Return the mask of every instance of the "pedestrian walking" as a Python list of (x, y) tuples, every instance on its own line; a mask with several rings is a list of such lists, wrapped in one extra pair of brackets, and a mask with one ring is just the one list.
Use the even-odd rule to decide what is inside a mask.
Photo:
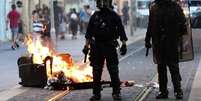
[(18, 36), (18, 32), (20, 20), (20, 15), (18, 11), (17, 13), (16, 6), (14, 3), (11, 7), (13, 9), (8, 13), (7, 18), (6, 25), (7, 23), (6, 27), (6, 31), (8, 28), (8, 24), (10, 24), (10, 28), (12, 33), (12, 44), (11, 49), (14, 50), (19, 47), (19, 44), (17, 42)]
[(125, 3), (122, 9), (122, 15), (123, 13), (122, 17), (123, 23), (126, 27), (128, 25), (129, 15), (129, 10), (128, 3)]
[[(174, 94), (177, 100), (178, 99), (182, 99), (183, 97), (183, 93), (181, 83), (181, 77), (179, 67), (179, 50), (178, 52), (179, 41), (183, 34), (187, 33), (186, 21), (185, 16), (181, 7), (175, 2), (171, 0), (155, 0), (150, 6), (150, 11), (149, 22), (145, 40), (145, 47), (148, 48), (153, 48), (153, 55), (154, 61), (157, 65), (158, 73), (159, 89), (159, 93), (156, 97), (156, 99), (164, 99), (168, 98), (168, 94), (169, 94), (167, 87), (168, 78), (167, 75), (167, 65), (169, 68), (174, 88)], [(152, 46), (150, 42), (150, 41), (152, 40)]]
[(42, 34), (43, 38), (48, 39), (52, 38), (51, 37), (50, 30), (51, 32), (51, 21), (49, 12), (49, 8), (48, 7), (44, 5), (43, 12), (43, 18), (44, 18), (42, 22), (43, 26), (43, 30)]
[(72, 11), (71, 10), (70, 16), (69, 27), (72, 34), (72, 39), (77, 39), (77, 35), (79, 20), (78, 15), (75, 8), (71, 9)]
[(93, 90), (93, 95), (90, 99), (90, 101), (99, 101), (101, 98), (101, 89), (102, 91), (101, 84), (101, 76), (103, 71), (103, 67), (106, 60), (106, 62), (107, 68), (109, 72), (112, 84), (111, 84), (113, 89), (112, 96), (114, 100), (121, 100), (120, 83), (119, 73), (118, 64), (119, 62), (116, 47), (117, 49), (118, 43), (117, 39), (119, 39), (119, 36), (122, 43), (120, 50), (120, 54), (125, 56), (127, 49), (126, 45), (127, 37), (124, 28), (122, 24), (120, 16), (117, 15), (112, 8), (112, 0), (97, 0), (97, 7), (100, 9), (94, 13), (90, 19), (89, 23), (85, 37), (86, 39), (86, 43), (84, 48), (83, 51), (84, 55), (88, 53), (89, 46), (90, 48), (90, 54), (89, 52), (90, 57), (89, 58), (90, 64), (93, 68), (93, 83), (94, 81)]
[(42, 18), (40, 18), (40, 17), (36, 10), (35, 9), (32, 13), (33, 19), (33, 23), (32, 21), (33, 25), (32, 24), (33, 28), (33, 35), (34, 39), (38, 36), (42, 36), (43, 27)]
[(18, 35), (19, 41), (23, 41), (24, 39), (24, 24), (22, 16), (22, 11), (23, 7), (22, 9), (23, 6), (21, 1), (17, 1), (16, 4), (17, 5), (16, 9), (19, 13), (21, 17), (20, 18), (19, 27), (18, 32), (19, 34)]
[(89, 11), (90, 7), (89, 5), (86, 5), (83, 7), (84, 9), (80, 11), (79, 15), (80, 21), (80, 32), (83, 34), (87, 33), (86, 32), (87, 27), (89, 22), (89, 20), (91, 16), (90, 11), (89, 13), (90, 9)]
[(64, 8), (62, 6), (61, 9), (62, 10), (60, 14), (58, 15), (59, 17), (59, 31), (60, 39), (63, 40), (65, 39), (65, 34), (67, 30), (66, 26), (67, 22), (67, 19)]

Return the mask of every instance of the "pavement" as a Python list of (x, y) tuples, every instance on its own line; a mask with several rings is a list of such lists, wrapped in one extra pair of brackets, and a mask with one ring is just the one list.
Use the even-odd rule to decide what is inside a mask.
[[(195, 76), (193, 80), (193, 85), (192, 83), (191, 91), (188, 101), (201, 101), (201, 57), (200, 60)], [(198, 33), (199, 31), (199, 35), (201, 30), (201, 29), (195, 29), (193, 30), (197, 30)], [(201, 41), (201, 40), (199, 40), (199, 44)], [(200, 45), (198, 46), (200, 47)], [(199, 49), (200, 52), (200, 48)]]
[[(71, 40), (71, 35), (66, 35), (66, 39), (64, 40), (59, 40), (57, 43), (57, 48), (56, 48), (59, 53), (62, 52), (66, 53), (70, 53), (71, 54), (74, 61), (79, 61), (83, 59), (84, 57), (84, 56), (81, 51), (85, 43), (85, 40), (84, 35), (78, 35), (78, 39), (76, 40)], [(201, 91), (201, 60), (200, 60), (193, 82), (191, 89), (191, 92), (188, 101), (201, 101), (201, 95), (200, 97)], [(8, 88), (9, 89), (1, 90), (0, 88), (0, 101), (4, 101), (7, 100), (12, 97), (19, 94), (24, 92), (30, 89), (27, 89), (19, 88), (19, 85), (16, 85), (16, 86)], [(138, 30), (134, 31), (134, 35), (127, 34), (128, 38), (127, 45), (128, 43), (128, 45), (144, 38), (146, 30), (147, 29), (136, 29)], [(1, 43), (0, 46), (0, 54), (3, 53), (3, 54), (8, 52), (9, 51), (11, 51), (9, 45), (10, 47), (10, 43)], [(26, 52), (25, 46), (22, 45), (21, 47), (22, 49), (20, 50), (21, 53), (15, 56), (16, 58), (16, 59), (22, 54)], [(19, 50), (18, 50), (13, 53), (14, 55), (16, 53), (20, 51)], [(7, 65), (10, 66), (14, 66), (12, 65)], [(16, 75), (18, 75), (16, 72), (15, 70)], [(130, 31), (126, 32), (129, 33), (129, 32)], [(5, 56), (3, 55), (5, 58), (6, 54)], [(19, 80), (18, 78), (17, 80)], [(185, 100), (187, 100), (186, 98)]]
[[(4, 64), (2, 65), (1, 72), (3, 69), (3, 77), (6, 77), (4, 78), (0, 78), (0, 81), (2, 81), (5, 79), (10, 79), (6, 82), (11, 82), (9, 83), (0, 82), (3, 84), (1, 85), (0, 86), (0, 101), (3, 101), (8, 100), (8, 99), (27, 91), (30, 88), (21, 88), (19, 84), (18, 86), (19, 79), (20, 80), (18, 76), (18, 71), (16, 62), (18, 58), (22, 55), (26, 53), (26, 46), (25, 46), (22, 44), (20, 44), (20, 48), (14, 51), (10, 49), (11, 43), (9, 42), (2, 42), (4, 43), (0, 43), (0, 56), (2, 57), (6, 57), (8, 58), (4, 59), (6, 62), (2, 61), (0, 64)], [(80, 34), (78, 35), (76, 40), (72, 40), (71, 37), (71, 35), (67, 34), (65, 40), (58, 40), (58, 42), (56, 44), (56, 49), (58, 53), (70, 53), (74, 61), (76, 62), (80, 61), (84, 59), (84, 53), (83, 55), (82, 50), (83, 48), (85, 43), (85, 39), (83, 34)], [(127, 44), (128, 45), (144, 38), (145, 36), (146, 29), (141, 29), (139, 28), (134, 31), (133, 35), (127, 34), (128, 39)], [(131, 33), (127, 30), (126, 30), (127, 32), (125, 33)], [(12, 68), (11, 69), (7, 70), (8, 68)], [(11, 61), (11, 63), (7, 62), (9, 61)], [(12, 70), (12, 76), (11, 73), (10, 73)], [(1, 89), (2, 88), (4, 89)]]
[[(72, 37), (67, 37), (67, 40), (63, 41), (60, 41), (58, 45), (58, 51), (60, 51), (64, 50), (70, 53), (71, 53), (71, 54), (75, 61), (77, 61), (83, 58), (84, 58), (83, 54), (80, 54), (81, 49), (82, 49), (85, 42), (83, 35), (82, 35), (78, 36), (78, 38), (79, 42), (75, 40), (68, 40)], [(201, 101), (201, 94), (200, 96), (201, 92), (201, 58), (199, 58), (200, 60), (198, 61), (200, 61), (195, 75), (191, 89), (190, 95), (188, 101)], [(146, 29), (137, 29), (134, 33), (134, 35), (133, 36), (129, 34), (127, 34), (129, 40), (127, 42), (128, 45), (137, 41), (144, 38), (145, 36)], [(66, 42), (72, 43), (74, 44), (65, 44)], [(194, 29), (198, 31), (200, 30), (198, 29)], [(63, 47), (60, 45), (64, 45)], [(129, 32), (130, 31), (126, 32), (129, 33)], [(183, 99), (186, 100), (188, 99)], [(77, 47), (74, 47), (75, 46)]]
[(191, 93), (188, 101), (201, 101), (201, 62), (200, 60), (199, 66), (197, 70), (197, 72), (195, 76), (193, 84), (191, 89)]

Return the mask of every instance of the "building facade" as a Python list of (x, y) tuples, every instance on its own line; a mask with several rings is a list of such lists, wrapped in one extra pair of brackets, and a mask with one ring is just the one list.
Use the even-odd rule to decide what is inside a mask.
[(6, 41), (11, 39), (11, 34), (10, 30), (6, 30), (6, 23), (7, 15), (10, 10), (10, 5), (12, 4), (12, 0), (1, 0), (0, 7), (0, 13), (1, 11), (0, 16), (1, 16), (0, 19), (0, 41)]
[[(6, 20), (8, 12), (11, 10), (11, 6), (12, 4), (16, 4), (17, 1), (21, 1), (23, 5), (22, 8), (22, 16), (21, 14), (24, 24), (24, 30), (25, 34), (30, 33), (31, 31), (31, 27), (32, 19), (31, 14), (34, 9), (35, 9), (35, 5), (38, 4), (42, 7), (42, 4), (45, 4), (49, 6), (49, 7), (53, 7), (49, 5), (53, 4), (50, 2), (57, 1), (55, 0), (1, 0), (2, 2), (0, 4), (0, 11), (4, 13), (0, 13), (0, 16), (3, 16), (0, 19), (0, 41), (9, 41), (11, 38), (11, 34), (10, 30), (6, 31)], [(73, 7), (79, 9), (77, 10), (82, 9), (83, 5), (91, 5), (89, 6), (93, 9), (96, 9), (96, 0), (56, 0), (63, 3), (63, 7), (67, 8), (71, 8)], [(125, 2), (128, 2), (129, 6), (131, 0), (112, 0), (117, 4), (119, 11), (118, 11), (121, 15), (121, 10)], [(67, 9), (66, 10), (67, 12)]]

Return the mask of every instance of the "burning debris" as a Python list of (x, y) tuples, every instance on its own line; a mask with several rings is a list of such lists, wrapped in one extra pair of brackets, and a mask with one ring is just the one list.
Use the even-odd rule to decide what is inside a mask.
[[(65, 85), (74, 83), (72, 81), (72, 80), (67, 79), (62, 71), (55, 73), (54, 72), (52, 77), (48, 79), (47, 84), (44, 88), (47, 89), (51, 90), (55, 89), (59, 89), (63, 90), (67, 89), (67, 85), (66, 87), (60, 85)], [(53, 84), (59, 84), (57, 86)]]
[[(27, 55), (20, 57), (18, 60), (19, 74), (22, 81), (20, 84), (24, 86), (32, 86), (39, 85), (44, 87), (47, 83), (46, 89), (47, 87), (52, 88), (51, 85), (52, 84), (56, 82), (57, 83), (65, 84), (78, 83), (87, 82), (91, 82), (93, 81), (92, 76), (92, 69), (89, 65), (89, 62), (85, 63), (86, 64), (80, 63), (75, 64), (70, 54), (66, 53), (59, 54), (54, 50), (56, 49), (51, 48), (49, 43), (43, 41), (39, 36), (35, 38), (31, 36), (27, 36), (25, 43), (27, 46), (27, 51), (28, 51)], [(34, 79), (39, 84), (31, 84), (31, 82), (34, 82)], [(39, 74), (41, 76), (37, 78), (36, 78)], [(45, 78), (43, 79), (41, 81), (41, 78)], [(42, 84), (39, 82), (43, 82)], [(29, 82), (29, 84), (26, 83)], [(44, 84), (45, 81), (45, 85)]]
[(150, 82), (146, 83), (147, 88), (148, 87), (155, 88), (159, 88), (159, 84), (156, 82)]
[[(28, 52), (27, 55), (23, 56), (18, 59), (19, 75), (21, 79), (21, 80), (20, 84), (24, 86), (33, 87), (45, 87), (43, 88), (48, 89), (53, 90), (51, 89), (66, 90), (68, 86), (69, 87), (76, 89), (81, 89), (92, 88), (94, 84), (92, 81), (93, 81), (92, 71), (92, 67), (89, 66), (89, 62), (84, 63), (82, 62), (78, 63), (74, 63), (74, 62), (70, 54), (66, 53), (59, 54), (52, 48), (51, 48), (49, 43), (43, 41), (40, 37), (34, 38), (31, 36), (27, 36), (25, 44), (26, 42)], [(121, 86), (128, 87), (132, 86), (134, 85), (134, 81), (124, 81), (126, 82), (121, 82)], [(102, 81), (101, 84), (106, 87), (111, 87), (111, 81)]]

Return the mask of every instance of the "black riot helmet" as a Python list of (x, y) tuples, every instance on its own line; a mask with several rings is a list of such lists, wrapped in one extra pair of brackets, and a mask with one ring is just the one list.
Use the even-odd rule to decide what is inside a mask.
[(113, 7), (112, 4), (112, 0), (96, 0), (97, 7), (100, 9), (103, 8), (112, 8)]

